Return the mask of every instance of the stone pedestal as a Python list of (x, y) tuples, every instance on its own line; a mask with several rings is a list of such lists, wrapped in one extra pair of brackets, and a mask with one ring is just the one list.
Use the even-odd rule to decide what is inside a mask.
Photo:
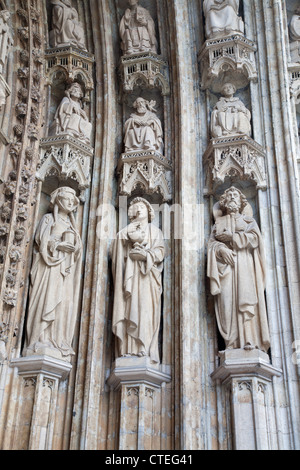
[(234, 84), (237, 88), (241, 88), (247, 85), (249, 81), (257, 81), (257, 73), (255, 57), (255, 53), (257, 49), (256, 44), (243, 36), (244, 35), (236, 35), (219, 39), (210, 39), (205, 42), (199, 54), (199, 59), (201, 71), (201, 86), (204, 90), (210, 88), (215, 92), (219, 92), (219, 86), (224, 80), (229, 81)]
[(18, 438), (20, 447), (26, 450), (52, 450), (52, 445), (59, 383), (67, 378), (72, 368), (70, 363), (47, 356), (31, 356), (12, 360), (10, 364), (12, 368), (17, 368), (21, 381), (19, 393), (19, 403), (18, 414), (19, 434)]
[(142, 187), (145, 194), (161, 193), (164, 202), (168, 201), (172, 199), (170, 184), (168, 177), (168, 173), (172, 168), (170, 162), (162, 155), (158, 152), (154, 151), (137, 151), (135, 152), (129, 152), (122, 154), (119, 162), (118, 169), (120, 176), (120, 195), (130, 196), (137, 187)]
[(204, 155), (203, 159), (206, 170), (206, 192), (211, 193), (216, 185), (224, 183), (226, 177), (234, 180), (251, 181), (255, 183), (258, 189), (266, 190), (267, 186), (265, 164), (265, 153), (262, 147), (250, 137), (246, 135), (234, 135), (231, 136), (212, 139)]
[(122, 56), (120, 69), (125, 92), (132, 92), (135, 86), (141, 86), (152, 89), (156, 87), (161, 89), (162, 95), (169, 95), (170, 93), (169, 78), (168, 65), (166, 61), (162, 60), (162, 58), (153, 52), (143, 52), (138, 54)]
[(247, 351), (243, 349), (236, 350), (226, 350), (220, 354), (220, 365), (211, 376), (213, 380), (220, 383), (230, 403), (231, 419), (232, 420), (233, 444), (235, 450), (277, 450), (277, 430), (274, 409), (273, 384), (273, 377), (281, 377), (282, 371), (273, 367), (270, 362), (269, 356), (261, 351), (257, 350), (253, 350)]
[(299, 58), (299, 63), (293, 63), (289, 64), (289, 68), (288, 66), (290, 77), (290, 90), (291, 96), (294, 100), (297, 106), (300, 102), (300, 55)]
[(151, 363), (150, 358), (129, 357), (117, 358), (113, 365), (112, 372), (107, 382), (112, 391), (118, 391), (120, 395), (120, 421), (119, 450), (156, 450), (160, 448), (159, 422), (161, 413), (160, 390), (165, 384), (171, 381), (170, 375), (163, 370), (162, 366)]
[(60, 181), (65, 181), (69, 179), (73, 180), (81, 193), (80, 198), (84, 202), (84, 191), (90, 186), (90, 171), (91, 161), (94, 152), (92, 147), (71, 136), (66, 134), (45, 138), (40, 140), (41, 156), (41, 162), (36, 176), (38, 180), (44, 182), (47, 177), (55, 177)]

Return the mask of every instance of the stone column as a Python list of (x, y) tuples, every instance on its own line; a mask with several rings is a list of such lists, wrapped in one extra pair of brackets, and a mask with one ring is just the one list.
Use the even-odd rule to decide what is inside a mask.
[(119, 392), (121, 404), (120, 408), (119, 445), (119, 450), (156, 450), (160, 448), (160, 426), (161, 406), (160, 389), (167, 383), (171, 381), (171, 376), (163, 370), (163, 366), (152, 364), (149, 357), (137, 358), (139, 357), (125, 357), (116, 359), (112, 369), (112, 372), (107, 382), (112, 391)]
[(236, 350), (227, 350), (221, 353), (220, 365), (211, 376), (213, 380), (222, 385), (223, 391), (229, 395), (230, 399), (230, 411), (232, 423), (233, 439), (233, 446), (235, 450), (278, 450), (277, 429), (275, 418), (274, 406), (273, 385), (272, 381), (273, 377), (281, 377), (282, 371), (272, 366), (267, 354), (258, 350), (247, 351), (242, 349)]
[(46, 356), (31, 356), (12, 360), (11, 367), (18, 369), (18, 373), (21, 378), (21, 382), (19, 392), (19, 405), (17, 439), (16, 441), (18, 449), (31, 450), (52, 450), (55, 416), (59, 384), (66, 379), (72, 368), (70, 363)]

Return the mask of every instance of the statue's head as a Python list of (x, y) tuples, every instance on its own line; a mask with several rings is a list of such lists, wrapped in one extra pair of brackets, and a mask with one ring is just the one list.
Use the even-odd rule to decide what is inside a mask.
[(149, 202), (143, 198), (137, 197), (130, 204), (128, 211), (128, 216), (131, 222), (138, 221), (142, 221), (146, 219), (150, 223), (154, 220), (155, 216), (154, 210)]
[(219, 203), (221, 209), (225, 214), (236, 213), (242, 213), (248, 204), (247, 200), (243, 193), (238, 189), (233, 186), (231, 188), (227, 189), (221, 197)]
[(7, 23), (9, 21), (10, 17), (10, 12), (7, 10), (4, 10), (0, 11), (0, 17)]
[(139, 0), (128, 0), (128, 2), (129, 6), (133, 7), (139, 4)]
[(148, 110), (152, 112), (156, 112), (155, 108), (153, 107), (157, 104), (156, 103), (155, 101), (150, 101), (150, 102), (145, 99), (141, 97), (138, 97), (133, 104), (133, 108), (135, 108), (139, 114), (145, 114)]
[(221, 89), (221, 92), (223, 96), (232, 96), (234, 95), (236, 91), (236, 87), (230, 82), (228, 82), (224, 84)]
[(56, 190), (51, 194), (51, 198), (50, 202), (52, 207), (55, 208), (55, 206), (67, 213), (72, 213), (78, 208), (79, 204), (79, 200), (76, 195), (76, 191), (69, 187), (61, 187)]
[(81, 85), (77, 82), (74, 82), (68, 89), (66, 92), (66, 96), (70, 97), (73, 96), (79, 99), (82, 99), (84, 95)]

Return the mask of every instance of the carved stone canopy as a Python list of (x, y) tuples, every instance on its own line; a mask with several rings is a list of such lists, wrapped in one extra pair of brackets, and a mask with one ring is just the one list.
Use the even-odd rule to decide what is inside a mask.
[(37, 173), (37, 180), (44, 181), (49, 177), (54, 176), (60, 181), (65, 181), (70, 178), (76, 182), (81, 193), (80, 198), (84, 203), (84, 193), (90, 184), (90, 169), (91, 159), (93, 155), (93, 149), (74, 138), (69, 135), (59, 135), (61, 136), (49, 137), (41, 140), (41, 164)]
[(155, 53), (151, 52), (144, 52), (142, 53), (136, 54), (129, 56), (123, 56), (121, 59), (120, 71), (122, 78), (125, 92), (131, 92), (135, 87), (140, 86), (152, 89), (155, 88), (159, 88), (164, 96), (170, 94), (168, 63)]
[(249, 40), (242, 35), (235, 35), (226, 38), (209, 40), (205, 42), (198, 56), (201, 70), (201, 86), (204, 90), (210, 88), (214, 92), (219, 92), (221, 84), (224, 80), (229, 81), (235, 85), (237, 89), (245, 87), (249, 81), (257, 81), (257, 71), (255, 58), (255, 54), (257, 47), (253, 41)]
[(216, 186), (223, 184), (227, 177), (234, 181), (238, 180), (255, 182), (258, 189), (267, 190), (267, 180), (265, 166), (265, 153), (262, 147), (250, 137), (245, 135), (212, 139), (208, 148), (205, 153), (203, 158), (206, 169), (206, 187), (205, 191), (210, 195)]
[(170, 184), (168, 177), (168, 173), (172, 167), (170, 162), (162, 155), (158, 152), (154, 151), (138, 151), (136, 152), (130, 152), (122, 154), (118, 166), (118, 171), (120, 178), (120, 195), (131, 196), (134, 190), (138, 187), (142, 187), (145, 194), (160, 193), (164, 202), (172, 199)]

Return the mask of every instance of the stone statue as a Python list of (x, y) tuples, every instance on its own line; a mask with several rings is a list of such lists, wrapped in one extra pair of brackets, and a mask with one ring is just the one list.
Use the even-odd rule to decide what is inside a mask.
[(74, 190), (68, 187), (63, 187), (58, 189), (51, 194), (51, 205), (53, 209), (53, 213), (46, 214), (42, 219), (38, 227), (35, 238), (35, 246), (33, 262), (31, 273), (31, 286), (30, 291), (25, 354), (29, 356), (46, 348), (61, 353), (62, 359), (74, 354), (72, 343), (76, 320), (76, 308), (78, 304), (80, 285), (82, 249), (81, 239), (75, 224), (74, 212), (79, 205), (79, 201)]
[(11, 34), (10, 27), (8, 23), (10, 18), (10, 14), (8, 10), (4, 10), (0, 11), (0, 73), (3, 73), (7, 58), (9, 49), (13, 44), (13, 39)]
[(239, 8), (239, 0), (204, 0), (203, 8), (206, 21), (206, 35), (207, 39), (220, 38), (236, 34), (244, 34), (244, 21), (238, 16)]
[(52, 15), (52, 25), (53, 29), (50, 33), (50, 41), (51, 47), (64, 46), (72, 45), (81, 49), (86, 50), (85, 38), (84, 37), (84, 30), (82, 25), (79, 21), (78, 13), (76, 9), (72, 7), (72, 3), (71, 0), (50, 0), (53, 6)]
[(237, 188), (231, 187), (222, 196), (219, 203), (215, 207), (215, 217), (216, 221), (208, 245), (208, 276), (210, 280), (211, 293), (215, 298), (215, 309), (219, 330), (225, 341), (226, 349), (257, 349), (267, 352), (270, 345), (269, 332), (264, 293), (265, 287), (265, 263), (262, 237), (257, 224), (253, 218), (252, 210), (245, 197)]
[(117, 356), (149, 356), (152, 362), (159, 363), (158, 340), (161, 312), (162, 277), (164, 254), (164, 242), (162, 232), (152, 222), (154, 218), (154, 211), (150, 204), (144, 198), (135, 198), (130, 205), (128, 215), (131, 223), (118, 234), (113, 246), (112, 265), (114, 284), (113, 331), (117, 339)]
[(127, 9), (120, 23), (120, 34), (122, 41), (122, 48), (124, 55), (129, 55), (141, 52), (145, 52), (149, 51), (157, 53), (157, 43), (155, 31), (155, 24), (149, 12), (144, 8), (139, 5), (139, 0), (129, 0), (130, 8)]
[(236, 90), (235, 86), (230, 83), (226, 83), (222, 88), (223, 97), (220, 98), (212, 113), (211, 120), (211, 131), (212, 137), (217, 138), (219, 137), (240, 134), (251, 135), (251, 114), (239, 98), (233, 96)]
[(292, 18), (289, 26), (290, 34), (292, 41), (300, 41), (300, 7), (298, 7), (295, 12), (295, 13)]
[(139, 150), (146, 150), (144, 151), (153, 150), (163, 153), (163, 134), (161, 122), (157, 116), (154, 107), (156, 103), (152, 101), (150, 102), (140, 97), (134, 102), (133, 106), (136, 110), (125, 123), (125, 136), (124, 140), (125, 148), (125, 152)]
[(89, 122), (88, 117), (82, 106), (82, 99), (84, 95), (80, 83), (74, 82), (65, 93), (66, 94), (59, 106), (54, 117), (55, 125), (55, 135), (65, 134), (69, 134), (90, 145), (91, 141), (92, 124)]

